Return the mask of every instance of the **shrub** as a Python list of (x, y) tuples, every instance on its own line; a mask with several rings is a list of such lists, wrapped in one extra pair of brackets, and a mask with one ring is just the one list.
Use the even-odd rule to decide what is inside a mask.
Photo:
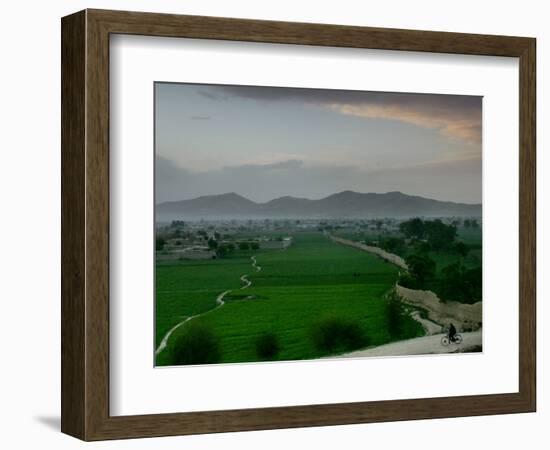
[(235, 245), (232, 243), (228, 243), (224, 244), (221, 244), (217, 246), (216, 253), (217, 257), (222, 258), (230, 254), (235, 251)]
[(398, 283), (401, 286), (411, 289), (414, 289), (418, 288), (417, 283), (413, 277), (407, 272), (401, 272), (399, 276)]
[(404, 324), (405, 320), (405, 312), (403, 309), (401, 301), (398, 296), (394, 292), (387, 297), (386, 310), (386, 318), (387, 322), (388, 332), (392, 338), (396, 338), (400, 337), (403, 333)]
[(341, 352), (350, 351), (362, 348), (368, 345), (369, 340), (358, 321), (346, 318), (338, 317), (330, 317), (322, 320), (315, 324), (312, 329), (312, 337), (315, 347), (322, 352)]
[(238, 246), (240, 250), (248, 250), (249, 248), (249, 243), (247, 242), (239, 242)]
[(212, 331), (207, 327), (199, 323), (192, 322), (183, 326), (183, 330), (174, 339), (170, 347), (171, 363), (175, 365), (204, 364), (218, 363), (221, 359), (218, 339)]
[(274, 333), (270, 332), (265, 332), (256, 338), (255, 346), (257, 355), (260, 360), (273, 360), (278, 354), (280, 350), (279, 342), (277, 337)]

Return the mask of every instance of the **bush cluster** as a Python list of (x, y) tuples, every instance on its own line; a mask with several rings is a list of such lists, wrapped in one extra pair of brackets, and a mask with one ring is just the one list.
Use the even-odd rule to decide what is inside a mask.
[(271, 360), (275, 359), (278, 354), (280, 350), (279, 342), (277, 337), (274, 333), (270, 332), (265, 332), (256, 338), (255, 346), (257, 355), (260, 360)]
[(314, 345), (319, 350), (323, 352), (343, 352), (350, 351), (366, 347), (369, 343), (369, 339), (358, 321), (352, 319), (340, 317), (331, 317), (320, 320), (312, 328), (311, 333)]
[(221, 360), (221, 353), (218, 339), (211, 329), (199, 323), (191, 323), (185, 325), (183, 330), (174, 338), (170, 348), (171, 362), (174, 365), (209, 364), (216, 363)]

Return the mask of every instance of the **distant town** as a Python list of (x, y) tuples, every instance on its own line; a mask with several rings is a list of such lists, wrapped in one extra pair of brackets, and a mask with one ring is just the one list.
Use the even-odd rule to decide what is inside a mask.
[[(238, 251), (260, 250), (284, 250), (292, 244), (292, 234), (296, 232), (334, 232), (341, 235), (370, 236), (364, 243), (375, 246), (388, 247), (395, 238), (393, 236), (399, 233), (402, 220), (393, 218), (382, 218), (367, 220), (340, 220), (292, 219), (274, 220), (270, 219), (254, 220), (193, 220), (187, 221), (179, 220), (157, 223), (155, 248), (157, 261), (184, 260), (200, 260), (222, 258)], [(439, 219), (443, 224), (475, 229), (481, 226), (481, 218), (444, 217)]]

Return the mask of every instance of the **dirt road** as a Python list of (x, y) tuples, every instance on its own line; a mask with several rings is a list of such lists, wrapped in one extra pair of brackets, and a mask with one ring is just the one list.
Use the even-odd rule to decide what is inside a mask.
[(411, 313), (411, 317), (422, 325), (427, 335), (433, 335), (441, 333), (443, 327), (436, 323), (427, 319), (422, 318), (419, 311), (414, 311)]
[(328, 232), (328, 237), (333, 241), (337, 243), (359, 249), (368, 252), (377, 256), (393, 264), (402, 269), (408, 270), (408, 267), (404, 259), (396, 254), (390, 253), (378, 247), (366, 245), (362, 243), (334, 236)]
[(463, 342), (460, 344), (451, 344), (445, 347), (441, 343), (441, 339), (445, 334), (439, 334), (430, 336), (426, 336), (388, 344), (368, 349), (356, 351), (336, 356), (338, 358), (353, 358), (383, 356), (395, 356), (412, 355), (433, 354), (450, 353), (458, 351), (464, 351), (470, 348), (482, 346), (482, 329), (474, 332), (460, 333), (463, 337)]

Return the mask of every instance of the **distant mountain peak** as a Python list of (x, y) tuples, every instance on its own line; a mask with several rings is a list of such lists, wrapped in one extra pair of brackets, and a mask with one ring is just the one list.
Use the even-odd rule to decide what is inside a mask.
[(317, 200), (288, 196), (279, 197), (264, 203), (257, 203), (234, 192), (203, 196), (192, 199), (158, 204), (156, 210), (158, 220), (167, 220), (191, 218), (338, 218), (416, 217), (481, 216), (481, 205), (439, 201), (418, 196), (411, 196), (398, 191), (392, 191), (385, 193), (361, 193), (350, 190), (345, 190)]
[(205, 195), (197, 197), (197, 199), (210, 198), (239, 198), (246, 199), (246, 198), (234, 192), (229, 192), (227, 193), (217, 194), (213, 194)]

